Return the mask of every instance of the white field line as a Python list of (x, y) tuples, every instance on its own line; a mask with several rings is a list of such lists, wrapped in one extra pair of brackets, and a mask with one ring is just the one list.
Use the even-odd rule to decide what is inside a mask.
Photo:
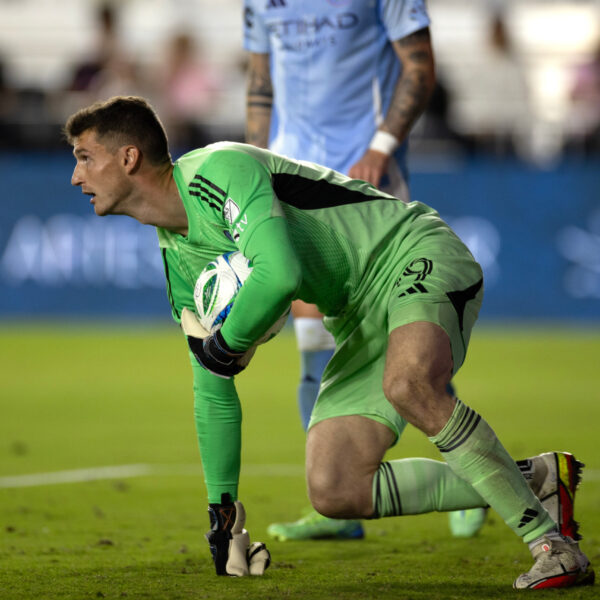
[[(29, 474), (0, 477), (0, 488), (18, 488), (71, 483), (76, 483), (100, 480), (129, 478), (153, 475), (183, 475), (202, 476), (202, 469), (200, 464), (131, 464), (128, 465), (107, 466)], [(259, 476), (263, 477), (282, 476), (300, 476), (304, 474), (304, 465), (290, 464), (255, 465), (249, 464), (242, 467), (242, 476)]]
[(127, 478), (151, 474), (151, 469), (149, 465), (141, 464), (130, 464), (132, 465), (109, 466), (81, 469), (29, 474), (3, 477), (0, 478), (0, 488), (15, 488), (28, 487), (99, 480)]
[[(76, 483), (100, 480), (119, 479), (156, 475), (179, 475), (202, 476), (202, 470), (200, 464), (131, 464), (125, 465), (109, 466), (39, 473), (0, 477), (0, 488), (19, 488), (70, 483)], [(297, 464), (248, 464), (242, 466), (242, 476), (261, 477), (304, 476), (304, 466)], [(584, 470), (583, 482), (600, 481), (600, 470)]]

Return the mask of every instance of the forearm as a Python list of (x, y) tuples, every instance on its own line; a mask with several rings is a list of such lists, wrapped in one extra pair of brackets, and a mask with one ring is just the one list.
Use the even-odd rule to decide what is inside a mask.
[(219, 503), (223, 493), (229, 493), (233, 501), (238, 498), (238, 486), (240, 470), (241, 440), (241, 408), (238, 396), (232, 379), (223, 379), (213, 375), (201, 367), (190, 352), (194, 383), (194, 409), (195, 423), (209, 503)]
[(425, 109), (435, 86), (435, 70), (430, 38), (429, 29), (424, 29), (392, 43), (396, 52), (403, 65), (403, 72), (396, 85), (390, 105), (381, 128), (395, 136), (401, 142), (406, 139), (413, 125)]
[(262, 148), (268, 147), (273, 97), (273, 92), (269, 68), (269, 55), (252, 53), (249, 60), (246, 100), (246, 142)]
[(281, 218), (272, 218), (260, 224), (241, 250), (253, 262), (253, 271), (242, 287), (230, 312), (222, 328), (222, 333), (228, 345), (234, 350), (246, 350), (264, 334), (289, 307), (301, 282), (301, 267), (290, 241), (285, 219)]
[(270, 554), (263, 542), (250, 543), (250, 536), (244, 527), (246, 519), (243, 505), (238, 500), (238, 486), (240, 470), (241, 440), (241, 408), (232, 380), (220, 379), (201, 368), (192, 355), (190, 355), (194, 374), (195, 418), (209, 504), (210, 529), (206, 534), (217, 575), (241, 576), (262, 575), (270, 563)]

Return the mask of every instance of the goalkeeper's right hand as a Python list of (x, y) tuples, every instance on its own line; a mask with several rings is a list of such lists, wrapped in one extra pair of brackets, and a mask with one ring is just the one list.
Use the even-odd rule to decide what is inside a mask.
[(200, 365), (219, 377), (230, 378), (246, 368), (256, 351), (256, 344), (242, 353), (233, 352), (226, 347), (226, 343), (218, 331), (210, 332), (203, 327), (194, 312), (184, 306), (181, 315), (181, 326), (188, 342), (189, 347)]
[(222, 494), (221, 504), (209, 504), (209, 511), (211, 530), (206, 534), (217, 575), (241, 576), (250, 575), (263, 575), (270, 563), (270, 554), (265, 545), (258, 541), (250, 545), (249, 533), (244, 529), (245, 519), (245, 511), (241, 502), (237, 501), (232, 503), (229, 494)]

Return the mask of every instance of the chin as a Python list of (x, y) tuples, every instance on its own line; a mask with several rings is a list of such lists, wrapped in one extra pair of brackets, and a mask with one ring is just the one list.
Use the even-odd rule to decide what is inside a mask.
[(108, 211), (104, 209), (100, 206), (96, 204), (95, 203), (94, 208), (95, 214), (98, 216), (104, 216), (108, 214)]

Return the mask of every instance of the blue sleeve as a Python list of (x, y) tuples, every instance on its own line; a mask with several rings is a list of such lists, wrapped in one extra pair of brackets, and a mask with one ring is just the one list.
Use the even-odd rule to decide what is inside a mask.
[(387, 33), (388, 39), (393, 41), (401, 39), (413, 33), (430, 25), (430, 20), (427, 11), (425, 0), (381, 0), (380, 5), (381, 18)]
[(243, 44), (245, 49), (251, 52), (258, 53), (269, 53), (270, 49), (269, 38), (267, 29), (261, 17), (257, 2), (250, 0), (244, 0), (244, 35)]

